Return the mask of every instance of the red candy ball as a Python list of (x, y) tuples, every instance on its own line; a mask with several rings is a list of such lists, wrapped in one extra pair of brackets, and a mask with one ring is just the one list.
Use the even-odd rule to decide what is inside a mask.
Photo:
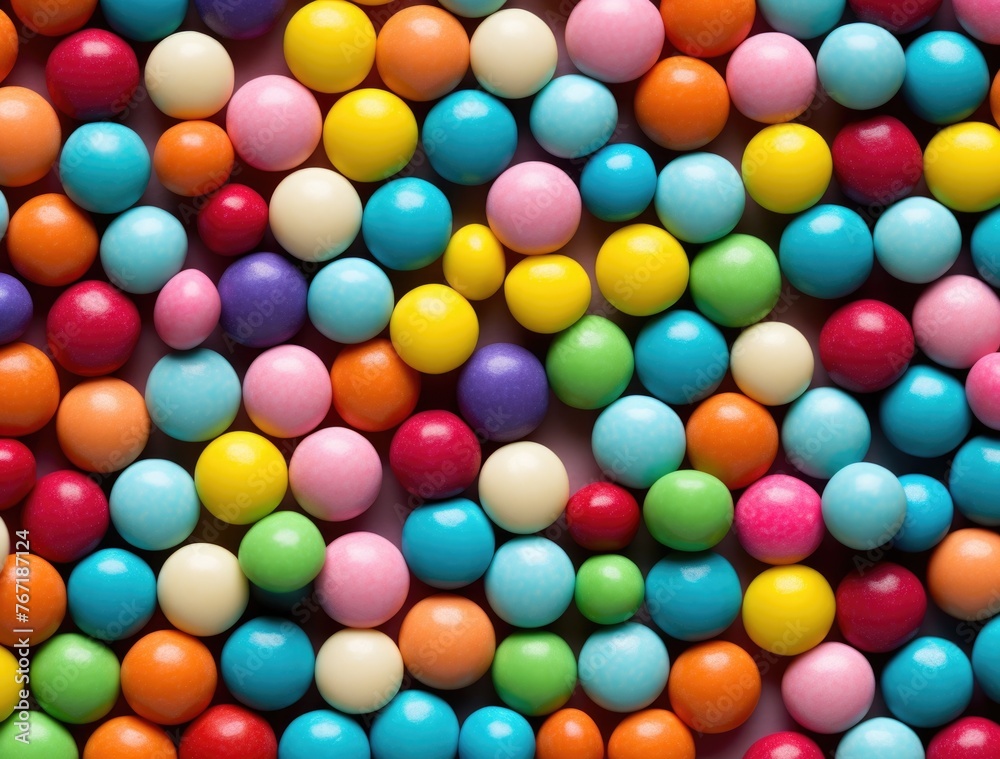
[(883, 302), (874, 300), (860, 300), (841, 307), (828, 318), (821, 331), (819, 345), (820, 359), (831, 380), (845, 389), (855, 392), (874, 392), (890, 386), (905, 372), (914, 353), (914, 333), (908, 321), (900, 312)]
[(54, 302), (47, 317), (47, 341), (53, 357), (65, 369), (76, 374), (89, 377), (104, 375), (116, 371), (130, 358), (140, 336), (141, 321), (138, 309), (128, 297), (108, 283), (97, 281), (84, 281), (67, 288)]
[(904, 34), (919, 28), (929, 22), (942, 4), (943, 0), (907, 0), (903, 3), (898, 0), (849, 0), (849, 5), (860, 21), (879, 25), (896, 34)]
[(36, 460), (30, 449), (17, 440), (9, 439), (0, 439), (0, 510), (6, 509), (20, 502), (30, 491), (35, 484), (36, 478)]
[(32, 552), (52, 562), (70, 562), (82, 558), (95, 550), (107, 531), (110, 519), (108, 502), (102, 490), (92, 479), (76, 471), (64, 470), (52, 473), (40, 478), (25, 504), (22, 516), (22, 527), (30, 532)]
[(843, 191), (848, 197), (859, 203), (876, 206), (886, 206), (910, 194), (920, 181), (923, 171), (923, 154), (917, 139), (902, 121), (890, 116), (879, 116), (864, 121), (848, 124), (839, 131), (831, 146), (835, 176)]
[(985, 718), (972, 716), (959, 719), (938, 732), (927, 747), (926, 759), (995, 759), (1000, 756), (1000, 724)]
[(585, 486), (572, 495), (567, 505), (566, 516), (569, 533), (575, 542), (585, 549), (602, 552), (623, 550), (634, 538), (638, 530), (641, 518), (640, 508), (635, 498), (625, 489), (607, 482), (595, 482)]
[(128, 107), (139, 84), (140, 73), (137, 58), (132, 48), (125, 40), (110, 32), (98, 29), (84, 29), (64, 39), (52, 51), (45, 66), (46, 84), (52, 101), (56, 108), (72, 118), (85, 121), (106, 120), (123, 113)]
[(246, 709), (234, 705), (224, 704), (211, 707), (195, 720), (185, 731), (180, 742), (179, 759), (276, 759), (278, 746), (275, 734), (266, 719)]
[(471, 428), (455, 414), (439, 409), (416, 414), (403, 423), (394, 434), (389, 451), (390, 466), (400, 484), (410, 493), (425, 499), (441, 499), (457, 495), (470, 486), (478, 474), (481, 462), (481, 450), (479, 442)]
[(927, 596), (921, 581), (908, 569), (890, 562), (884, 562), (872, 567), (848, 574), (840, 583), (836, 592), (836, 617), (839, 628), (847, 642), (864, 652), (881, 653), (896, 649), (914, 637), (917, 633), (927, 608)]
[(806, 736), (796, 732), (784, 731), (766, 736), (753, 743), (744, 755), (742, 759), (824, 759), (824, 754), (816, 743)]
[(219, 189), (199, 212), (197, 220), (198, 234), (211, 252), (227, 256), (235, 256), (251, 251), (261, 242), (268, 224), (268, 207), (262, 196), (250, 187), (239, 184), (230, 184)]

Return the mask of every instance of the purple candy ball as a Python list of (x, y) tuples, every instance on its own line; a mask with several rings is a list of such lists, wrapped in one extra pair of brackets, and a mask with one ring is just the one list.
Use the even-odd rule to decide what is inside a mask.
[(224, 331), (235, 342), (251, 347), (270, 347), (286, 342), (299, 331), (305, 322), (307, 314), (307, 285), (304, 275), (287, 259), (275, 253), (263, 252), (248, 255), (232, 263), (220, 278), (218, 289), (222, 305), (220, 321)]
[(548, 409), (549, 390), (544, 366), (531, 352), (517, 345), (505, 343), (496, 343), (477, 350), (463, 368), (457, 385), (458, 404), (462, 415), (470, 426), (485, 439), (500, 442), (510, 442), (525, 437), (540, 425)]
[(27, 330), (33, 315), (33, 304), (30, 294), (21, 281), (11, 275), (0, 273), (0, 346), (17, 340)]
[(269, 31), (284, 11), (288, 0), (227, 0), (223, 2), (216, 0), (195, 0), (196, 9), (203, 22), (216, 33), (224, 37), (234, 39), (250, 39), (258, 37)]

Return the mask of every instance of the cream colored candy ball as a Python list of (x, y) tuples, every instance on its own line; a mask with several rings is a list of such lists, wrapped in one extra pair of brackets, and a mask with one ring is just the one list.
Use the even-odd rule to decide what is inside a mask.
[(180, 119), (205, 119), (217, 113), (228, 103), (234, 88), (234, 65), (228, 53), (221, 43), (209, 36), (196, 31), (183, 31), (166, 37), (155, 46), (147, 59), (144, 76), (145, 85), (151, 99), (158, 109), (169, 116)]
[(569, 479), (564, 464), (552, 450), (536, 442), (522, 441), (503, 446), (494, 452), (482, 466), (479, 479), (479, 496), (483, 509), (493, 522), (503, 529), (516, 534), (531, 534), (545, 529), (555, 522), (563, 512), (569, 497)]
[(525, 98), (535, 94), (552, 79), (557, 64), (558, 50), (555, 37), (545, 22), (538, 16), (522, 9), (503, 9), (485, 18), (476, 29), (470, 41), (471, 66), (476, 79), (485, 90), (499, 97), (511, 99)]
[(770, 321), (756, 324), (743, 331), (733, 344), (730, 366), (734, 380), (743, 393), (759, 403), (770, 406), (789, 404), (807, 390), (811, 382), (814, 368), (814, 356), (808, 340), (794, 327), (786, 323)]
[(398, 692), (402, 684), (404, 669), (403, 660), (398, 648), (391, 638), (383, 633), (372, 629), (349, 629), (336, 632), (320, 647), (315, 664), (315, 679), (319, 692), (326, 702), (339, 711), (349, 714), (363, 714), (376, 711), (386, 705)]
[(200, 637), (207, 637), (219, 634), (231, 628), (245, 611), (249, 600), (249, 584), (235, 555), (223, 547), (207, 543), (195, 543), (178, 548), (164, 563), (157, 578), (157, 595), (159, 604), (170, 623), (179, 630)]
[(322, 168), (306, 168), (294, 172), (283, 179), (273, 192), (269, 206), (269, 225), (278, 243), (290, 254), (303, 261), (324, 262), (334, 258), (346, 250), (356, 238), (361, 226), (362, 214), (362, 203), (356, 190), (346, 178), (334, 171)]

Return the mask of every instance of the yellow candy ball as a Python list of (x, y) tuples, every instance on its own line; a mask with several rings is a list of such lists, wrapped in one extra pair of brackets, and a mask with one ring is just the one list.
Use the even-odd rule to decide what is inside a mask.
[(212, 441), (202, 452), (196, 464), (194, 477), (198, 496), (209, 512), (221, 521), (233, 524), (251, 524), (271, 513), (280, 503), (286, 492), (288, 484), (288, 469), (282, 454), (270, 441), (258, 434), (240, 431), (225, 434)]
[(801, 565), (787, 565), (770, 568), (759, 575), (750, 583), (745, 593), (742, 610), (743, 624), (750, 638), (760, 647), (774, 654), (792, 656), (810, 650), (823, 641), (832, 626), (835, 615), (835, 598), (833, 590), (822, 574), (809, 567)]
[(369, 88), (350, 92), (338, 100), (327, 115), (323, 131), (324, 148), (331, 162), (338, 171), (350, 179), (361, 182), (374, 182), (383, 180), (400, 171), (410, 160), (415, 152), (418, 138), (417, 123), (413, 113), (404, 101), (394, 94), (380, 89)]
[(621, 312), (636, 316), (646, 316), (658, 313), (673, 305), (687, 289), (690, 265), (686, 254), (680, 243), (664, 229), (648, 224), (634, 224), (619, 229), (607, 238), (596, 257), (595, 270), (598, 287), (607, 301)]
[(481, 224), (469, 224), (456, 231), (452, 236), (443, 256), (443, 268), (445, 279), (452, 288), (470, 300), (484, 300), (495, 294), (503, 284), (506, 271), (505, 255), (502, 245), (489, 227)]
[(376, 36), (374, 26), (364, 12), (354, 4), (345, 0), (316, 0), (303, 7), (292, 16), (285, 30), (283, 45), (285, 60), (294, 77), (308, 88), (323, 93), (345, 92), (360, 84), (371, 70), (375, 60)]
[(479, 334), (479, 324), (475, 310), (463, 296), (450, 287), (437, 284), (427, 284), (415, 288), (400, 298), (392, 313), (389, 326), (391, 343), (401, 359), (411, 367), (426, 374), (441, 374), (460, 367), (471, 355), (475, 349)]
[(591, 282), (584, 268), (574, 259), (558, 254), (548, 254), (528, 257), (516, 264), (508, 274), (504, 284), (504, 291), (508, 309), (516, 321), (530, 331), (545, 334), (560, 332), (574, 324), (585, 314), (590, 303), (592, 291)]
[(20, 693), (23, 688), (26, 692), (28, 688), (27, 683), (18, 683), (18, 660), (12, 653), (5, 648), (0, 647), (0, 723), (13, 713), (20, 700)]
[(964, 212), (980, 212), (988, 210), (1000, 204), (1000, 129), (986, 123), (970, 122), (948, 126), (936, 134), (929, 142), (924, 154), (924, 174), (928, 187), (937, 200), (953, 210)]
[(801, 124), (784, 123), (766, 127), (752, 138), (745, 149), (742, 161), (742, 178), (751, 197), (764, 208), (778, 213), (791, 214), (800, 212), (816, 204), (827, 190), (832, 176), (832, 157), (830, 148), (818, 132)]

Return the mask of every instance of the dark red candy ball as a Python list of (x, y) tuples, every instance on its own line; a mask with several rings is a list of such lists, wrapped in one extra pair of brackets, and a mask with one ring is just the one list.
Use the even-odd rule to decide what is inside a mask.
[(962, 718), (940, 730), (931, 741), (927, 750), (926, 759), (997, 759), (1000, 755), (1000, 724), (982, 717), (971, 716)]
[(923, 155), (919, 143), (904, 123), (891, 116), (879, 116), (870, 119), (845, 125), (838, 133), (832, 144), (833, 165), (836, 178), (845, 194), (858, 203), (875, 206), (885, 206), (911, 194), (923, 175)]
[(132, 48), (125, 40), (110, 32), (98, 29), (84, 29), (65, 38), (51, 51), (45, 68), (46, 82), (52, 101), (56, 108), (72, 118), (85, 121), (104, 120), (120, 115), (129, 108), (138, 85), (140, 73), (137, 58)]
[(22, 515), (22, 526), (31, 533), (31, 551), (52, 562), (71, 562), (90, 554), (102, 540), (109, 526), (109, 504), (102, 489), (90, 478), (79, 472), (63, 469), (41, 477), (26, 501)]
[(0, 439), (0, 510), (6, 509), (18, 503), (30, 492), (36, 481), (36, 460), (30, 449), (20, 442), (12, 439)]
[(211, 707), (195, 720), (185, 731), (180, 742), (179, 759), (276, 759), (278, 749), (276, 735), (266, 719), (246, 709), (234, 705), (224, 704)]
[(129, 359), (140, 337), (141, 321), (138, 309), (128, 297), (108, 283), (99, 281), (83, 281), (68, 288), (54, 301), (47, 318), (47, 339), (50, 350), (56, 361), (68, 371), (87, 377), (104, 375), (116, 371)]
[(891, 562), (884, 562), (849, 574), (840, 582), (836, 592), (836, 617), (838, 625), (846, 641), (863, 652), (880, 653), (896, 649), (914, 637), (917, 633), (927, 608), (927, 596), (921, 581), (908, 569)]
[(902, 313), (881, 301), (866, 299), (847, 304), (836, 311), (827, 319), (820, 333), (819, 348), (821, 361), (831, 380), (851, 392), (874, 392), (885, 388), (894, 383), (906, 370), (914, 353), (914, 335), (911, 325)]
[(753, 743), (744, 755), (742, 759), (824, 759), (824, 754), (817, 744), (805, 735), (796, 732), (784, 731), (766, 736)]
[(879, 25), (896, 34), (904, 34), (919, 28), (929, 22), (942, 4), (943, 0), (849, 0), (849, 5), (860, 21)]
[(624, 549), (634, 538), (638, 530), (641, 518), (641, 511), (635, 498), (625, 488), (606, 482), (594, 482), (583, 487), (570, 497), (566, 510), (567, 526), (572, 539), (582, 547), (594, 551), (606, 552)]
[(403, 423), (394, 434), (389, 451), (390, 466), (400, 484), (410, 493), (424, 499), (441, 499), (457, 495), (470, 486), (478, 474), (481, 462), (481, 450), (479, 441), (470, 427), (458, 415), (442, 410), (432, 410), (416, 414)]
[(209, 250), (220, 255), (233, 256), (249, 252), (259, 245), (265, 233), (268, 222), (268, 206), (262, 196), (250, 187), (239, 184), (229, 184), (220, 189), (199, 212), (197, 222), (199, 235)]

